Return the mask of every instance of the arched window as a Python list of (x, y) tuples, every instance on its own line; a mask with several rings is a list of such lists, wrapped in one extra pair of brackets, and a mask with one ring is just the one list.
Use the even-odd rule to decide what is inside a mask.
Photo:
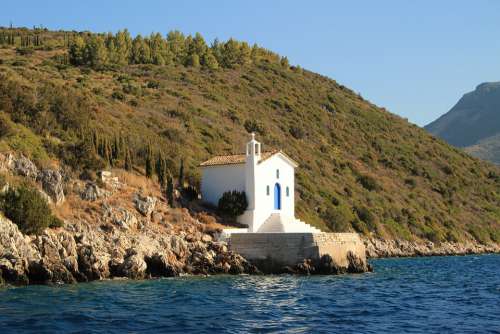
[(286, 196), (289, 197), (289, 188), (287, 185), (286, 190)]
[(266, 187), (266, 195), (268, 195), (269, 197), (270, 193), (270, 187), (268, 184)]
[(279, 179), (279, 169), (277, 169), (276, 172), (276, 178)]

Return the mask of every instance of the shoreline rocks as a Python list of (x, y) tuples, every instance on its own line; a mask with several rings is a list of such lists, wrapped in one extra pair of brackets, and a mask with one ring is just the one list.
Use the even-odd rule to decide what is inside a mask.
[(0, 281), (16, 285), (84, 282), (122, 277), (133, 279), (141, 279), (187, 275), (204, 275), (225, 273), (230, 274), (258, 274), (259, 270), (239, 255), (229, 250), (226, 243), (213, 241), (210, 235), (194, 230), (177, 234), (160, 233), (154, 228), (135, 231), (132, 225), (129, 230), (113, 227), (104, 229), (86, 222), (66, 222), (65, 228), (47, 229), (40, 236), (26, 236), (21, 233), (16, 225), (0, 215)]
[(367, 256), (369, 258), (402, 257), (437, 256), (467, 255), (471, 254), (500, 253), (500, 245), (484, 245), (470, 242), (468, 243), (457, 243), (445, 242), (437, 244), (430, 241), (424, 242), (419, 242), (396, 239), (387, 240), (376, 238), (362, 240), (365, 244)]

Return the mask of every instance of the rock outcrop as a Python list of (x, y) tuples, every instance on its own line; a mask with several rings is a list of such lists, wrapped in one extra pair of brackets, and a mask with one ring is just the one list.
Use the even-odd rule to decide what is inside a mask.
[(86, 182), (85, 187), (82, 192), (81, 190), (80, 197), (83, 199), (89, 201), (94, 201), (105, 198), (110, 196), (111, 193), (108, 191), (99, 187), (98, 185), (93, 182)]
[(136, 194), (134, 200), (135, 206), (138, 211), (143, 215), (148, 217), (151, 215), (155, 208), (157, 200), (156, 198), (149, 196), (143, 196), (140, 194)]
[[(14, 284), (72, 283), (121, 277), (134, 279), (191, 274), (204, 275), (220, 273), (240, 274), (245, 273), (255, 274), (260, 271), (239, 255), (230, 251), (225, 243), (213, 241), (212, 237), (195, 228), (175, 234), (160, 233), (159, 226), (154, 225), (138, 230), (132, 222), (139, 221), (132, 213), (122, 208), (104, 208), (101, 227), (85, 221), (66, 221), (64, 228), (45, 230), (43, 234), (35, 237), (23, 235), (14, 223), (4, 217), (0, 217), (0, 276), (3, 281)], [(116, 222), (107, 226), (108, 221)], [(117, 218), (121, 213), (125, 216)]]
[(367, 256), (371, 258), (388, 257), (400, 257), (423, 256), (465, 255), (470, 254), (493, 253), (500, 253), (500, 245), (483, 245), (476, 243), (457, 243), (445, 242), (438, 244), (429, 241), (425, 242), (421, 242), (402, 240), (397, 239), (393, 240), (387, 240), (376, 238), (364, 239)]
[(63, 179), (62, 175), (59, 170), (46, 169), (39, 173), (38, 178), (41, 182), (42, 188), (44, 191), (51, 199), (55, 205), (60, 205), (65, 201), (65, 197), (63, 185)]
[(0, 153), (0, 171), (9, 172), (16, 175), (23, 176), (34, 181), (40, 182), (42, 194), (47, 201), (56, 205), (60, 205), (65, 201), (64, 184), (64, 180), (61, 171), (54, 169), (45, 169), (41, 170), (29, 159), (23, 155), (5, 154)]

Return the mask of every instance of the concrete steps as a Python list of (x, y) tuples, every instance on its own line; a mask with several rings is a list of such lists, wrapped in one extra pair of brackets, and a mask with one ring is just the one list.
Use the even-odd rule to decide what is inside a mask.
[(320, 230), (300, 220), (293, 217), (288, 217), (283, 215), (279, 213), (272, 213), (260, 227), (257, 232), (260, 233), (321, 233)]

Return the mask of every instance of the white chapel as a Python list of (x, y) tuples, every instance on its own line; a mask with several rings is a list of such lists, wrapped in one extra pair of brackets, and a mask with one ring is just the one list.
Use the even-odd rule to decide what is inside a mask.
[(321, 231), (295, 218), (294, 184), (295, 176), (295, 168), (299, 167), (296, 162), (280, 150), (268, 151), (261, 151), (261, 143), (255, 140), (255, 136), (252, 132), (251, 140), (246, 144), (246, 154), (216, 156), (200, 164), (202, 171), (201, 191), (203, 200), (216, 206), (224, 192), (236, 190), (246, 192), (248, 207), (244, 214), (238, 217), (238, 222), (248, 226), (245, 232), (254, 233), (320, 233)]

